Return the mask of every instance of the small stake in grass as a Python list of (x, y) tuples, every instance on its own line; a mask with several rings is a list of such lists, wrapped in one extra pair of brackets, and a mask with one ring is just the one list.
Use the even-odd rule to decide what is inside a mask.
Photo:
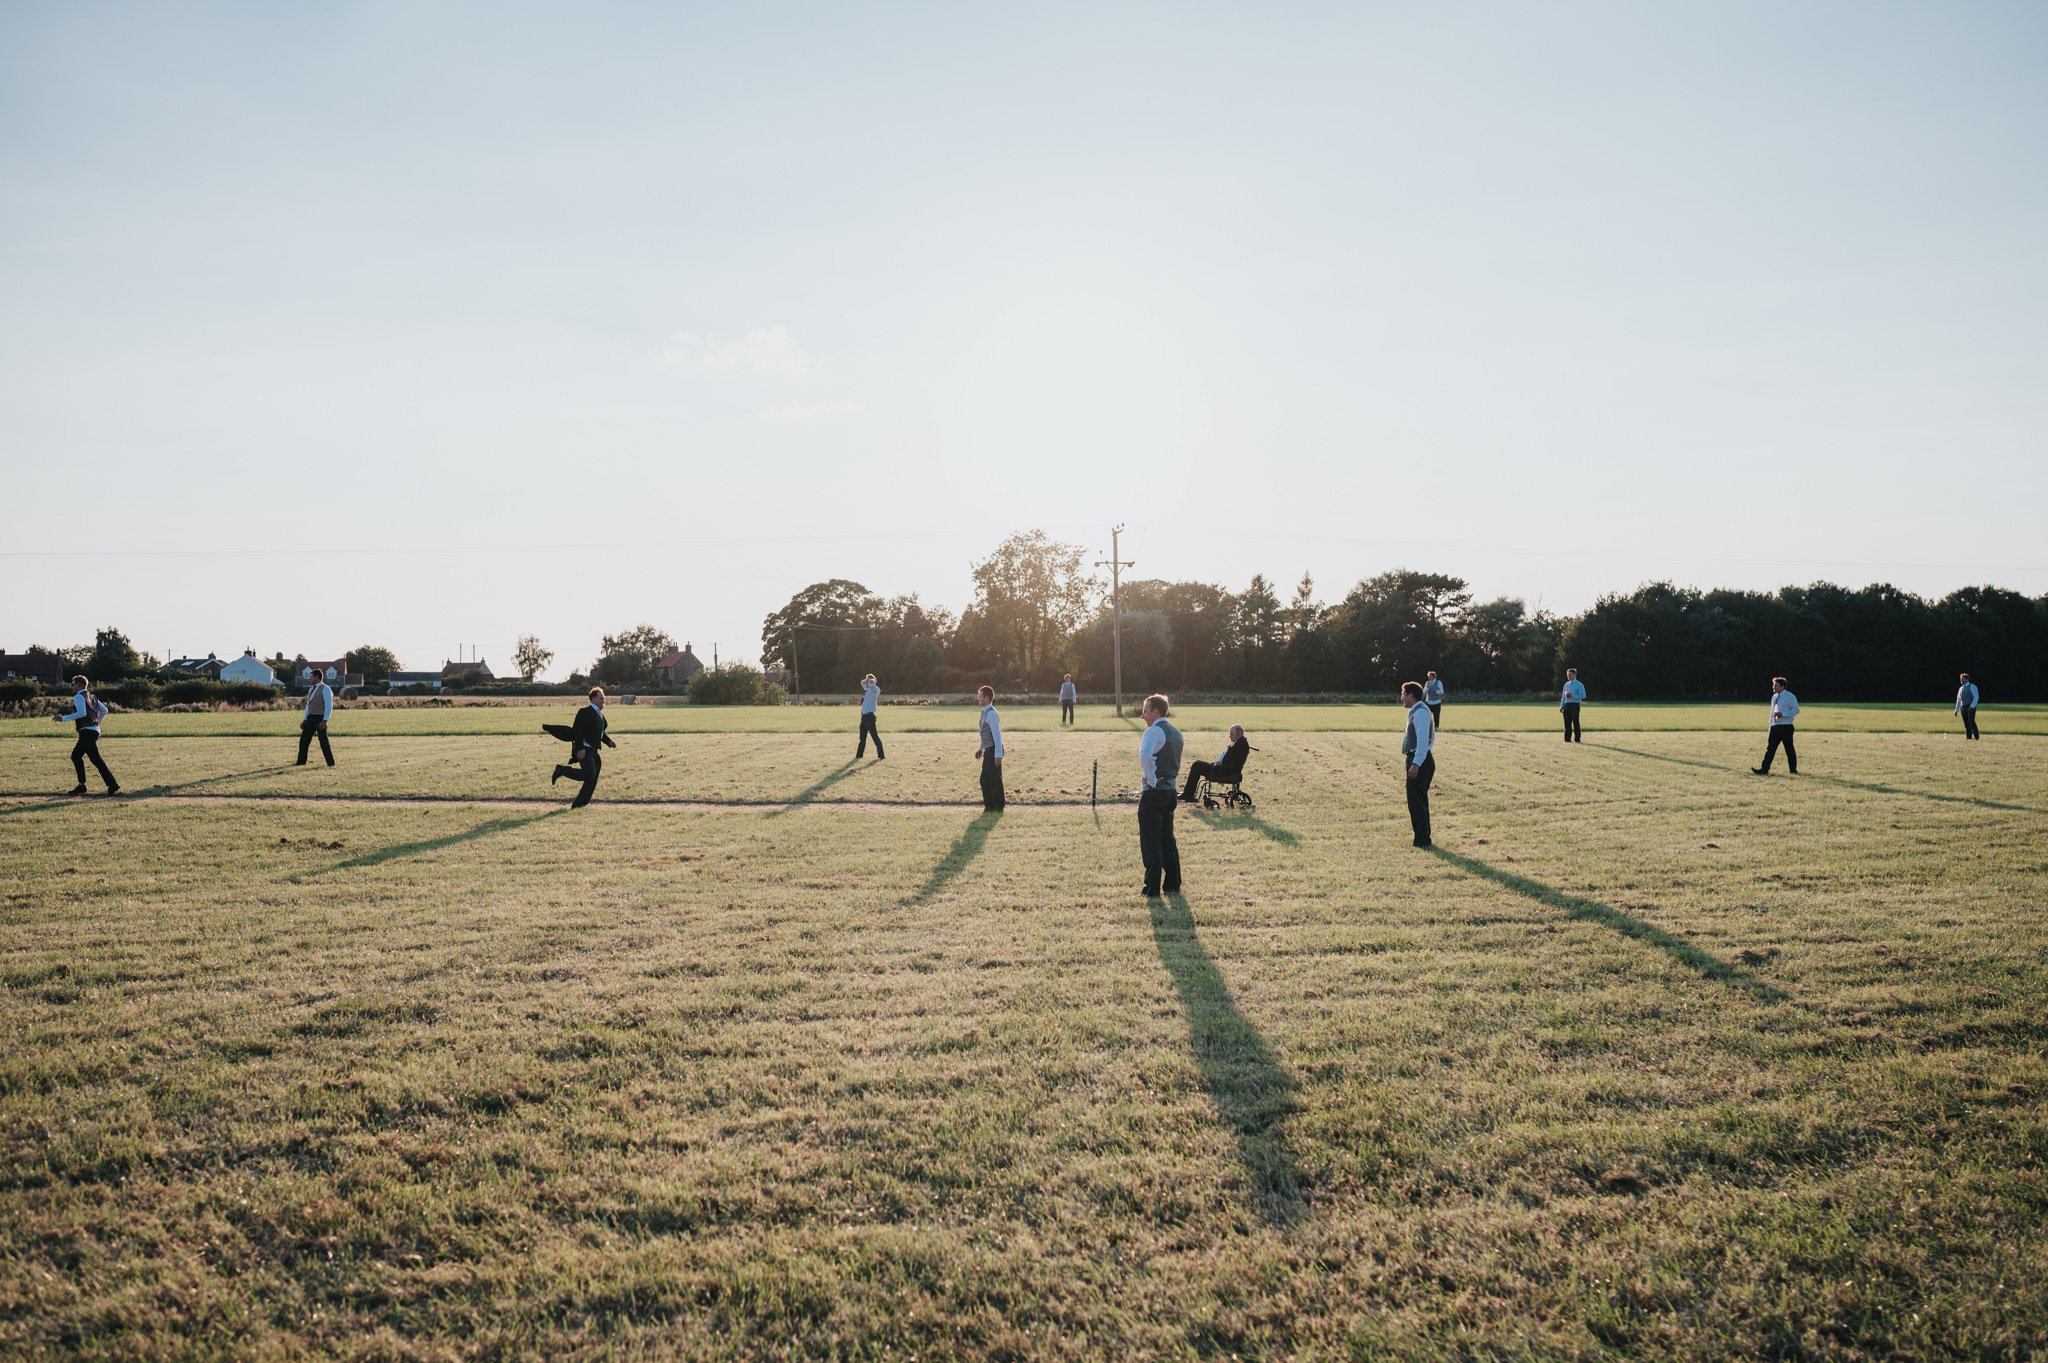
[(1097, 806), (1097, 787), (1099, 779), (1099, 759), (1091, 762), (1091, 809)]

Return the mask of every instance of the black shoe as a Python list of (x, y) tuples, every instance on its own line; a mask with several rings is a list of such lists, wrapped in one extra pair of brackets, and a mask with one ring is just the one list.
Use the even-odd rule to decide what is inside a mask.
[(85, 796), (88, 792), (88, 787), (82, 782), (67, 793), (72, 796)]
[(1763, 767), (1756, 767), (1751, 769), (1754, 775), (1764, 776), (1768, 775), (1768, 769)]
[(1165, 894), (1170, 895), (1181, 893), (1182, 888), (1181, 884), (1177, 882), (1163, 887)]
[(1419, 850), (1431, 850), (1433, 847), (1433, 842), (1425, 840), (1414, 841), (1413, 846)]
[(118, 785), (111, 785), (103, 793), (103, 797), (111, 797), (118, 796), (121, 792), (122, 788)]

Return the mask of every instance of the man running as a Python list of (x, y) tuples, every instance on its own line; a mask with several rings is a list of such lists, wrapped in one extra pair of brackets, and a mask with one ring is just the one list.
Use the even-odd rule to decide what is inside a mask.
[(570, 807), (581, 808), (590, 802), (601, 773), (600, 746), (616, 748), (616, 743), (607, 736), (608, 722), (604, 716), (605, 692), (601, 687), (592, 687), (588, 694), (588, 704), (574, 716), (572, 764), (556, 766), (550, 784), (566, 776), (580, 779), (582, 784)]
[(87, 677), (80, 675), (72, 679), (74, 690), (73, 707), (70, 712), (53, 717), (56, 723), (73, 722), (78, 736), (71, 755), (78, 782), (69, 793), (76, 796), (88, 794), (85, 764), (89, 759), (105, 784), (105, 796), (116, 796), (122, 789), (99, 753), (100, 724), (108, 712), (107, 706), (93, 694)]

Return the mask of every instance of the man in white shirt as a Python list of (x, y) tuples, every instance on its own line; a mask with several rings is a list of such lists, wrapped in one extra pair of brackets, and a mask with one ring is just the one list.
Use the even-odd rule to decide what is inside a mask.
[(994, 692), (992, 687), (984, 685), (978, 689), (977, 696), (982, 706), (979, 724), (980, 745), (975, 754), (982, 764), (981, 783), (985, 812), (999, 812), (1003, 810), (1006, 802), (1002, 769), (1004, 752), (999, 713), (994, 704)]
[(859, 743), (857, 747), (856, 760), (864, 757), (867, 742), (872, 736), (877, 752), (877, 761), (885, 760), (883, 744), (876, 726), (877, 708), (880, 694), (877, 679), (873, 673), (869, 673), (862, 680), (862, 692)]
[(1576, 668), (1567, 668), (1560, 703), (1564, 726), (1565, 742), (1583, 742), (1580, 726), (1580, 711), (1586, 695), (1585, 689), (1578, 679)]
[(1797, 775), (1797, 759), (1794, 738), (1795, 731), (1794, 722), (1800, 709), (1798, 701), (1788, 688), (1786, 678), (1779, 676), (1772, 679), (1773, 696), (1771, 705), (1769, 737), (1766, 754), (1761, 765), (1752, 769), (1755, 774), (1767, 776), (1775, 753), (1783, 746), (1789, 772)]
[(1966, 671), (1960, 675), (1960, 686), (1956, 697), (1955, 713), (1963, 719), (1967, 740), (1977, 740), (1980, 736), (1976, 720), (1979, 691)]
[(1071, 674), (1066, 674), (1059, 690), (1059, 698), (1061, 706), (1061, 721), (1063, 725), (1072, 724), (1075, 719), (1075, 707), (1077, 700), (1077, 689)]
[(331, 768), (335, 762), (329, 739), (328, 726), (333, 704), (333, 693), (323, 675), (316, 673), (309, 688), (303, 713), (298, 748), (297, 765), (307, 765), (310, 743), (317, 736), (326, 765)]
[(1144, 700), (1140, 713), (1148, 726), (1140, 742), (1139, 761), (1142, 788), (1139, 801), (1138, 820), (1144, 875), (1143, 893), (1150, 898), (1180, 892), (1182, 875), (1174, 824), (1177, 800), (1175, 788), (1184, 747), (1183, 736), (1167, 719), (1170, 703), (1164, 695), (1154, 694)]
[(1441, 712), (1445, 694), (1444, 684), (1440, 681), (1436, 672), (1427, 671), (1423, 688), (1423, 699), (1428, 708), (1433, 730), (1441, 728)]
[(70, 795), (86, 795), (85, 761), (89, 760), (104, 780), (106, 796), (116, 796), (122, 789), (99, 753), (100, 723), (107, 709), (91, 691), (89, 681), (83, 674), (72, 678), (74, 690), (72, 711), (52, 717), (58, 723), (73, 722), (76, 727), (76, 741), (71, 755), (78, 781)]
[(1428, 850), (1432, 847), (1429, 793), (1435, 770), (1433, 754), (1434, 717), (1424, 701), (1424, 686), (1411, 681), (1403, 684), (1400, 699), (1409, 712), (1402, 747), (1406, 781), (1407, 798), (1415, 848)]

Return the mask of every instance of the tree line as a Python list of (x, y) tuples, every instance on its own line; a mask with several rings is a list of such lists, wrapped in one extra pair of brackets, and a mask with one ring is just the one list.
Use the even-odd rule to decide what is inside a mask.
[[(1455, 575), (1402, 569), (1362, 579), (1334, 603), (1323, 601), (1309, 575), (1286, 591), (1259, 574), (1238, 592), (1213, 583), (1143, 579), (1120, 584), (1123, 678), (1126, 693), (1378, 694), (1434, 669), (1461, 694), (1550, 694), (1572, 665), (1598, 698), (1653, 700), (1730, 700), (1756, 697), (1774, 674), (1787, 674), (1804, 695), (1850, 700), (1930, 700), (1953, 692), (1958, 672), (1969, 670), (1996, 700), (2048, 700), (2048, 600), (1992, 586), (1965, 587), (1933, 601), (1882, 583), (1854, 589), (1821, 582), (1767, 592), (1697, 589), (1660, 581), (1603, 597), (1579, 615), (1532, 611), (1518, 598), (1480, 599)], [(958, 691), (982, 682), (1043, 693), (1070, 671), (1084, 690), (1105, 691), (1112, 685), (1114, 629), (1108, 587), (1084, 568), (1084, 551), (1035, 532), (1011, 536), (972, 568), (974, 599), (959, 615), (911, 595), (886, 598), (847, 578), (810, 584), (763, 620), (762, 659), (796, 690), (849, 693), (872, 670), (895, 692)]]

